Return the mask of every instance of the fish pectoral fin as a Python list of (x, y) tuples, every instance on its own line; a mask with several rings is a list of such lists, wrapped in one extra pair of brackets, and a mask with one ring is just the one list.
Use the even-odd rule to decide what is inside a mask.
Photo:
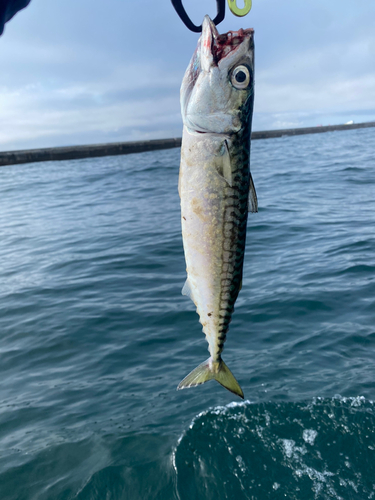
[(229, 152), (228, 145), (225, 139), (221, 147), (220, 152), (219, 152), (215, 161), (218, 174), (227, 182), (231, 188), (233, 184), (232, 175), (232, 171)]
[(200, 385), (210, 380), (215, 380), (231, 392), (244, 399), (244, 394), (239, 384), (223, 360), (219, 360), (218, 362), (213, 362), (211, 358), (209, 358), (190, 373), (181, 381), (177, 388), (177, 390), (183, 389)]
[(232, 175), (232, 171), (228, 146), (226, 139), (224, 142), (225, 151), (222, 157), (223, 163), (223, 176), (229, 185), (231, 188), (233, 184)]
[(193, 300), (192, 296), (192, 292), (190, 284), (189, 279), (187, 278), (181, 292), (183, 294), (181, 295), (187, 296)]
[(252, 177), (251, 172), (250, 174), (250, 185), (249, 190), (248, 207), (248, 211), (254, 213), (258, 212), (258, 203), (257, 196), (254, 183)]

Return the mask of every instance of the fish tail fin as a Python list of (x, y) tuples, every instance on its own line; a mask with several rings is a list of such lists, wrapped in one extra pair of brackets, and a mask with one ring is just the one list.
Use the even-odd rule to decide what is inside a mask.
[(177, 387), (177, 390), (198, 386), (210, 380), (215, 380), (231, 392), (237, 395), (243, 399), (244, 397), (243, 391), (235, 378), (225, 363), (221, 358), (218, 362), (213, 362), (211, 357), (197, 367), (184, 378)]

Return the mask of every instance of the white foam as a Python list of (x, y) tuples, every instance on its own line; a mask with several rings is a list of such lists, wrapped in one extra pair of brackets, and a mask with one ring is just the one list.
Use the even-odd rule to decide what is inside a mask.
[(286, 457), (291, 458), (292, 458), (293, 454), (294, 454), (295, 442), (296, 441), (285, 439), (284, 440), (283, 438), (282, 443)]
[(316, 430), (310, 429), (305, 429), (303, 432), (303, 437), (304, 441), (312, 446), (313, 445), (318, 433)]
[(245, 473), (246, 471), (246, 467), (245, 463), (243, 459), (239, 454), (236, 458), (236, 460), (240, 468), (242, 473)]

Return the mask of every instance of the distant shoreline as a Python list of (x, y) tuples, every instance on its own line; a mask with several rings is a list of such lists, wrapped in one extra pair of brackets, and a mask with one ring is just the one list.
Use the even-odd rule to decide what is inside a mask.
[[(0, 152), (0, 166), (4, 166), (28, 163), (48, 161), (56, 161), (99, 157), (121, 155), (150, 151), (176, 148), (181, 146), (181, 138), (173, 138), (171, 139), (165, 139), (141, 141), (123, 142), (77, 146), (59, 147), (12, 151)], [(275, 138), (289, 136), (357, 129), (375, 127), (375, 122), (363, 122), (365, 123), (322, 126), (290, 129), (286, 129), (252, 132), (252, 140)]]

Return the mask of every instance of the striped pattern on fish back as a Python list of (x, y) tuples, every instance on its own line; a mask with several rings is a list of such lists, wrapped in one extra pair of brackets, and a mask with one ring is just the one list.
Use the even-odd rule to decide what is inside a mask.
[(245, 246), (248, 209), (249, 183), (250, 170), (249, 166), (250, 146), (250, 130), (246, 133), (235, 135), (229, 148), (232, 177), (232, 188), (228, 185), (224, 192), (224, 199), (225, 205), (223, 223), (223, 254), (221, 276), (221, 283), (219, 317), (218, 339), (214, 360), (220, 358), (226, 336), (234, 309), (234, 305), (241, 287)]

